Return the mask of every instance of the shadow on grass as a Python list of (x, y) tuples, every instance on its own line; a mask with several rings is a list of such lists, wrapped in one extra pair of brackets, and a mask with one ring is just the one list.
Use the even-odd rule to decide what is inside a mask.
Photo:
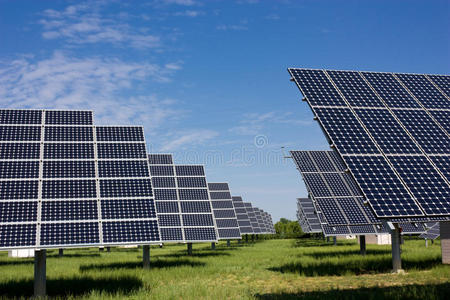
[[(143, 286), (142, 281), (134, 277), (104, 278), (100, 278), (96, 279), (88, 277), (78, 277), (80, 278), (56, 279), (47, 279), (47, 295), (50, 297), (62, 297), (87, 295), (94, 291), (101, 293), (128, 295), (134, 293)], [(0, 298), (30, 298), (33, 294), (33, 280), (27, 279), (28, 280), (11, 281), (3, 283), (0, 283)]]
[[(356, 250), (347, 250), (327, 251), (310, 253), (306, 253), (303, 255), (310, 256), (315, 258), (319, 258), (330, 257), (335, 256), (360, 255), (359, 249), (354, 249)], [(366, 251), (367, 255), (376, 255), (391, 254), (391, 250), (385, 249), (387, 250), (379, 249), (367, 249)]]
[[(134, 269), (143, 267), (142, 261), (137, 262), (112, 263), (104, 264), (97, 264), (81, 265), (79, 268), (81, 272), (92, 270), (120, 269)], [(206, 263), (198, 262), (194, 262), (187, 260), (178, 260), (170, 261), (155, 259), (150, 261), (150, 268), (166, 268), (187, 266), (194, 267), (204, 266)]]
[[(86, 254), (78, 253), (72, 253), (74, 254), (68, 253), (64, 253), (62, 257), (60, 258), (72, 258), (89, 257), (100, 257), (100, 254), (98, 253), (84, 253)], [(59, 258), (59, 254), (57, 253), (51, 253), (46, 256), (49, 258), (55, 258), (55, 257)]]
[[(299, 239), (294, 241), (292, 247), (296, 248), (299, 247), (314, 247), (329, 246), (333, 245), (333, 242), (327, 242), (324, 240), (320, 239), (314, 240), (303, 239)], [(348, 245), (347, 243), (344, 245)]]
[(13, 259), (15, 260), (10, 260), (0, 261), (0, 266), (15, 265), (21, 265), (34, 264), (34, 260), (17, 260)]
[(198, 258), (207, 257), (230, 256), (230, 254), (226, 252), (218, 250), (207, 250), (207, 251), (198, 249), (200, 250), (194, 250), (192, 254), (190, 255), (187, 254), (187, 251), (178, 251), (175, 253), (167, 254), (157, 255), (157, 257), (170, 257), (174, 258), (189, 257), (200, 257)]
[[(271, 271), (283, 273), (294, 273), (306, 276), (337, 276), (349, 274), (353, 274), (357, 275), (362, 274), (368, 274), (387, 273), (391, 271), (392, 267), (392, 260), (389, 258), (381, 258), (371, 259), (367, 258), (359, 260), (340, 262), (330, 262), (324, 261), (307, 265), (302, 265), (302, 262), (286, 264), (279, 267), (272, 267), (267, 269)], [(437, 265), (441, 264), (441, 258), (430, 258), (428, 259), (423, 259), (419, 261), (410, 261), (406, 259), (403, 259), (402, 266), (406, 271), (410, 269), (430, 269)]]
[(255, 298), (264, 300), (281, 299), (370, 299), (372, 300), (385, 299), (444, 299), (450, 293), (450, 283), (443, 283), (441, 284), (418, 285), (418, 284), (402, 286), (388, 287), (380, 287), (338, 290), (320, 291), (297, 293), (263, 294), (256, 294)]

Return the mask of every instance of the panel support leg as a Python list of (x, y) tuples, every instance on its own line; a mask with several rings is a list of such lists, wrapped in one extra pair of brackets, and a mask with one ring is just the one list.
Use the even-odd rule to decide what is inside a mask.
[(393, 268), (392, 272), (395, 273), (401, 273), (403, 272), (401, 264), (401, 246), (400, 248), (401, 239), (400, 230), (397, 224), (394, 225), (395, 229), (391, 230), (391, 234), (392, 254), (392, 260)]
[(34, 297), (38, 298), (47, 296), (46, 295), (46, 250), (39, 250), (35, 251), (34, 274)]
[(360, 255), (365, 256), (366, 254), (366, 240), (365, 235), (361, 235), (359, 238), (360, 242)]
[(106, 247), (107, 251), (107, 252), (111, 252), (111, 248), (110, 247)]
[(211, 249), (214, 250), (216, 249), (216, 243), (215, 242), (211, 242)]
[(63, 249), (59, 249), (58, 254), (59, 257), (63, 257), (63, 251), (64, 253)]
[[(450, 264), (450, 221), (445, 221), (447, 222), (440, 222), (439, 227), (440, 225), (440, 233), (441, 247), (442, 263), (445, 264)], [(435, 240), (431, 240), (433, 244), (433, 242)]]
[(145, 269), (149, 269), (150, 267), (150, 246), (148, 245), (144, 245), (143, 248), (143, 268)]
[(254, 242), (255, 238), (255, 236), (256, 235), (252, 234), (251, 239), (252, 242)]
[(248, 243), (248, 234), (246, 234), (245, 237), (245, 242)]
[(429, 239), (425, 238), (425, 246), (428, 247), (428, 240)]
[(192, 255), (192, 243), (187, 243), (187, 251), (188, 255)]
[(329, 242), (330, 240), (328, 235), (326, 238), (326, 242)]
[(336, 236), (333, 236), (333, 245), (336, 246), (337, 244), (337, 240)]
[(230, 247), (231, 245), (231, 241), (229, 240), (227, 240), (227, 247)]
[(104, 251), (104, 247), (99, 247), (99, 251), (102, 252)]

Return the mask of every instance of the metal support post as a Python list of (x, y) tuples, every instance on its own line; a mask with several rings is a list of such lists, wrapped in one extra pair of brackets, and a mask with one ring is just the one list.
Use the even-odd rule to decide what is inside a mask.
[(43, 250), (36, 250), (35, 252), (34, 275), (34, 296), (35, 298), (44, 297), (46, 296), (46, 251), (45, 249)]
[(337, 240), (336, 236), (333, 236), (333, 243), (335, 247), (337, 244)]
[(231, 245), (231, 241), (229, 240), (227, 240), (227, 247), (230, 247)]
[(392, 255), (393, 273), (397, 273), (402, 272), (401, 259), (401, 250), (400, 243), (401, 239), (400, 230), (397, 224), (395, 224), (393, 230), (391, 230), (391, 237), (392, 251)]
[(148, 245), (144, 245), (143, 248), (143, 268), (146, 269), (150, 268), (150, 246)]
[(366, 240), (365, 235), (361, 235), (359, 238), (360, 242), (360, 254), (364, 256), (366, 255)]
[(58, 256), (61, 257), (63, 257), (63, 251), (64, 253), (63, 249), (60, 248), (58, 252)]
[(211, 249), (214, 250), (216, 249), (216, 245), (215, 242), (211, 242)]
[(187, 243), (187, 249), (188, 255), (192, 255), (192, 243)]

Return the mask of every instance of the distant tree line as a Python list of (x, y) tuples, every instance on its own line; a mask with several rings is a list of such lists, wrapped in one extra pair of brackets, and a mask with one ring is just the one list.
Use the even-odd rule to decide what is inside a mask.
[(285, 239), (294, 238), (299, 238), (305, 235), (305, 234), (302, 230), (298, 222), (299, 221), (291, 221), (285, 218), (281, 218), (274, 226), (275, 227), (276, 235), (277, 238), (287, 238)]

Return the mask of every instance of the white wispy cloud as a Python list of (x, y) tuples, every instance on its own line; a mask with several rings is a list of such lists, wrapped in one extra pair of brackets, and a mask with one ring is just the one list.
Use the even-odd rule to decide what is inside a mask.
[(291, 112), (284, 112), (272, 111), (265, 113), (254, 113), (244, 114), (241, 120), (239, 125), (231, 128), (230, 131), (237, 134), (246, 135), (255, 135), (261, 133), (269, 124), (273, 124), (275, 123), (279, 124), (306, 125), (311, 125), (313, 122), (309, 120), (304, 120), (293, 118)]
[(248, 27), (244, 25), (218, 25), (216, 28), (217, 30), (226, 31), (230, 30), (237, 31), (243, 31), (248, 30)]
[(193, 130), (177, 133), (176, 136), (171, 135), (167, 142), (162, 146), (160, 151), (169, 151), (185, 149), (189, 146), (193, 147), (192, 146), (204, 144), (205, 142), (214, 138), (220, 134), (217, 131), (205, 129), (200, 129), (198, 130)]
[(184, 10), (186, 11), (178, 12), (174, 13), (175, 16), (184, 16), (193, 18), (196, 17), (200, 16), (205, 14), (205, 12), (196, 10)]
[(111, 44), (115, 46), (125, 46), (140, 49), (157, 48), (161, 46), (161, 40), (159, 36), (152, 34), (148, 34), (148, 28), (134, 27), (126, 22), (127, 14), (120, 13), (115, 16), (105, 17), (99, 12), (106, 3), (102, 1), (83, 3), (71, 5), (60, 11), (51, 9), (48, 9), (42, 12), (42, 18), (38, 21), (43, 27), (42, 37), (45, 39), (64, 39), (65, 42), (72, 44), (82, 44), (105, 43)]
[(10, 108), (37, 108), (60, 109), (90, 109), (94, 110), (97, 122), (104, 124), (141, 124), (150, 129), (157, 128), (163, 121), (180, 116), (180, 111), (174, 108), (176, 102), (172, 99), (161, 98), (154, 95), (144, 95), (134, 92), (142, 84), (168, 82), (175, 69), (147, 63), (126, 62), (118, 59), (90, 58), (76, 58), (70, 57), (61, 52), (55, 52), (52, 56), (46, 59), (35, 61), (31, 58), (27, 57), (0, 64), (0, 106)]
[(179, 5), (188, 6), (196, 5), (198, 4), (197, 1), (191, 0), (159, 0), (161, 1), (156, 1), (166, 4), (175, 4)]

